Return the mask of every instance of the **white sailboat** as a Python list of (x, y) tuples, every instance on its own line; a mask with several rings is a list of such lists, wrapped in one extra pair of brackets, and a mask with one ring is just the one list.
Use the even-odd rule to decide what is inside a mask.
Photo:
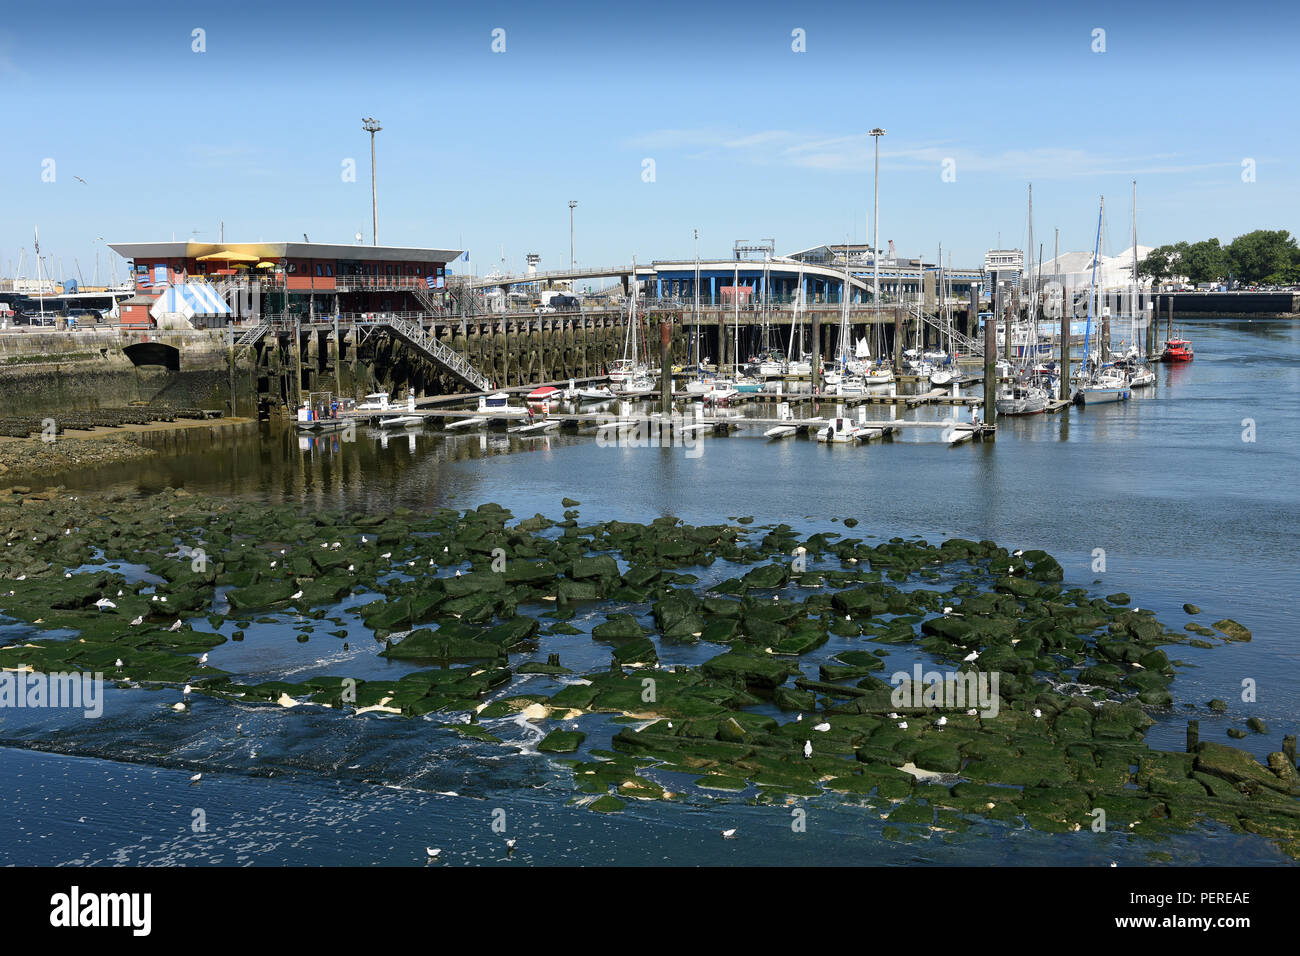
[(1094, 302), (1096, 295), (1096, 273), (1101, 244), (1104, 210), (1104, 197), (1102, 197), (1099, 212), (1096, 245), (1094, 252), (1087, 324), (1085, 332), (1085, 369), (1073, 398), (1074, 403), (1080, 406), (1115, 403), (1129, 400), (1131, 389), (1127, 374), (1121, 368), (1114, 366), (1099, 370), (1101, 351), (1095, 361), (1091, 353), (1091, 330)]
[[(1018, 364), (1012, 372), (1012, 381), (1002, 386), (995, 396), (995, 408), (998, 415), (1017, 416), (1044, 413), (1051, 399), (1048, 390), (1041, 385), (1036, 377), (1037, 352), (1036, 288), (1033, 251), (1032, 202), (1032, 183), (1029, 187), (1028, 215), (1029, 219), (1029, 282), (1028, 326), (1026, 333), (1036, 348), (1021, 351)], [(1007, 334), (1008, 341), (1012, 338), (1012, 330), (1008, 327)]]
[(615, 361), (608, 376), (616, 391), (622, 392), (633, 391), (642, 391), (653, 387), (649, 368), (638, 356), (639, 327), (637, 314), (638, 288), (636, 277), (635, 257), (633, 261), (632, 292), (629, 305), (629, 315), (622, 358)]

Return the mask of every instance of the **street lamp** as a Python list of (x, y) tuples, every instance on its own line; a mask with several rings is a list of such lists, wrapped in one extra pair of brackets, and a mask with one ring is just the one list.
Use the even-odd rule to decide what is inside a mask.
[(571, 272), (574, 271), (576, 261), (574, 257), (574, 215), (573, 210), (578, 204), (576, 200), (567, 201), (570, 212), (571, 266)]
[(868, 131), (875, 141), (875, 175), (874, 198), (873, 227), (873, 306), (878, 307), (879, 303), (879, 236), (878, 227), (879, 205), (879, 138), (887, 133), (883, 128), (876, 127)]
[(367, 117), (362, 120), (364, 130), (370, 133), (372, 168), (372, 245), (377, 245), (377, 200), (375, 154), (375, 133), (383, 129), (377, 120), (372, 117)]

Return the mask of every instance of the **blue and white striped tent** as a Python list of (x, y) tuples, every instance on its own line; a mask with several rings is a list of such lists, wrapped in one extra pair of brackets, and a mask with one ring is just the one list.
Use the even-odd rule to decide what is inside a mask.
[(159, 297), (150, 309), (150, 315), (159, 320), (165, 316), (179, 316), (189, 320), (199, 316), (212, 317), (232, 314), (232, 310), (210, 285), (200, 282), (191, 282), (171, 286)]

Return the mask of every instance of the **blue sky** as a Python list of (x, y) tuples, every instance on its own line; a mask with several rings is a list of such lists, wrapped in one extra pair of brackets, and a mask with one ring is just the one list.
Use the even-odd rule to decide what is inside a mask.
[[(1026, 244), (1025, 185), (1034, 182), (1036, 246), (1060, 227), (1062, 250), (1090, 248), (1099, 195), (1106, 194), (1110, 253), (1128, 246), (1130, 182), (1139, 181), (1139, 240), (1145, 245), (1270, 228), (1297, 230), (1296, 5), (1169, 3), (1163, 12), (1139, 3), (785, 3), (267, 3), (24, 4), (0, 22), (0, 87), (8, 116), (0, 159), (0, 272), (9, 273), (23, 245), (31, 268), (32, 226), (39, 223), (43, 253), (61, 256), (68, 276), (75, 257), (89, 282), (99, 241), (215, 240), (222, 219), (228, 239), (370, 240), (369, 146), (360, 117), (379, 117), (379, 237), (384, 244), (469, 248), (476, 271), (522, 267), (525, 252), (540, 252), (544, 269), (569, 260), (568, 200), (576, 198), (576, 259), (589, 265), (692, 255), (692, 229), (700, 228), (702, 255), (727, 255), (735, 238), (775, 238), (778, 252), (869, 235), (872, 125), (889, 131), (881, 142), (881, 243), (893, 238), (900, 255), (935, 254), (940, 243), (958, 265), (977, 264), (990, 246)], [(205, 30), (206, 52), (192, 51), (194, 29)], [(505, 30), (505, 53), (491, 50), (496, 28)], [(806, 53), (792, 51), (794, 30), (804, 30)], [(1244, 160), (1254, 160), (1255, 182), (1242, 182)], [(1105, 30), (1105, 52), (1093, 52), (1095, 29)], [(348, 158), (356, 161), (355, 183), (341, 175)], [(48, 159), (54, 159), (54, 182), (41, 181)]]

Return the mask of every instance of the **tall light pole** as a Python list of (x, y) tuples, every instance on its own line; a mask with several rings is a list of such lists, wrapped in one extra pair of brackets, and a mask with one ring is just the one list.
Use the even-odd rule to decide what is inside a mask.
[(570, 212), (570, 218), (571, 272), (575, 270), (576, 261), (574, 257), (574, 209), (578, 204), (576, 200), (567, 201)]
[(377, 120), (372, 117), (362, 119), (364, 130), (370, 132), (372, 169), (372, 245), (377, 245), (377, 198), (375, 152), (375, 133), (383, 129)]
[(882, 128), (877, 127), (870, 130), (869, 133), (875, 141), (875, 175), (874, 198), (873, 227), (873, 306), (878, 308), (879, 302), (879, 235), (878, 226), (879, 204), (879, 138), (887, 132)]

